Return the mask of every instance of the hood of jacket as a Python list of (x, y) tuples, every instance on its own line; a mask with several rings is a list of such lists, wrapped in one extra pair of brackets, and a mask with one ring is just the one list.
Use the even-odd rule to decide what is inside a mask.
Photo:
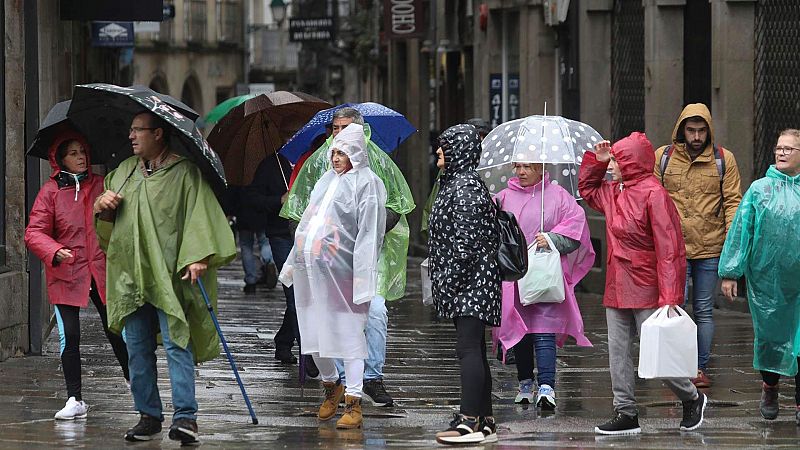
[(701, 117), (707, 124), (709, 129), (708, 132), (708, 143), (707, 147), (712, 146), (715, 142), (714, 137), (713, 126), (711, 114), (707, 106), (702, 103), (694, 103), (686, 106), (682, 111), (673, 129), (672, 138), (673, 145), (685, 146), (685, 138), (683, 128), (687, 119), (694, 117)]
[(353, 167), (353, 171), (368, 166), (368, 158), (366, 150), (366, 139), (363, 126), (352, 122), (334, 137), (328, 151), (328, 159), (332, 159), (333, 150), (338, 149), (347, 155)]
[(622, 176), (622, 182), (626, 185), (632, 185), (648, 177), (653, 176), (653, 169), (655, 162), (655, 154), (651, 143), (644, 133), (638, 132), (633, 132), (629, 136), (618, 141), (612, 145), (611, 153), (619, 166)]
[(480, 162), (481, 140), (476, 127), (472, 125), (464, 124), (459, 124), (446, 129), (439, 137), (439, 144), (444, 153), (445, 161), (445, 166), (442, 178), (446, 179), (452, 177), (453, 175), (467, 173), (475, 170)]
[[(58, 134), (53, 140), (48, 152), (48, 157), (50, 165), (53, 171), (51, 175), (51, 179), (55, 179), (60, 173), (65, 171), (59, 164), (57, 157), (57, 152), (58, 148), (63, 142), (71, 140), (76, 140), (81, 143), (86, 153), (87, 167), (91, 166), (90, 154), (91, 154), (90, 148), (86, 139), (83, 135), (75, 131), (70, 130)], [(88, 173), (91, 174), (91, 169), (87, 169)]]
[(774, 179), (788, 184), (800, 186), (800, 174), (794, 176), (790, 176), (784, 173), (777, 169), (774, 164), (769, 166), (766, 175), (767, 178)]

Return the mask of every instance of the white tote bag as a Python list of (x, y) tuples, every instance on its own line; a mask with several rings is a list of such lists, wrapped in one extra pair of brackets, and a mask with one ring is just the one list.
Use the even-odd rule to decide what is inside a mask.
[(529, 305), (537, 303), (559, 303), (565, 301), (565, 290), (560, 255), (547, 233), (543, 233), (549, 245), (549, 250), (538, 249), (535, 242), (528, 247), (528, 269), (525, 275), (517, 282), (520, 295), (520, 301), (522, 305)]
[(663, 306), (658, 309), (642, 324), (640, 336), (640, 349), (638, 373), (639, 377), (647, 379), (658, 378), (689, 378), (696, 377), (698, 368), (697, 331), (696, 325), (680, 306)]
[(429, 261), (427, 257), (425, 260), (423, 260), (420, 266), (421, 277), (422, 291), (422, 300), (424, 305), (433, 305), (432, 284), (429, 275)]

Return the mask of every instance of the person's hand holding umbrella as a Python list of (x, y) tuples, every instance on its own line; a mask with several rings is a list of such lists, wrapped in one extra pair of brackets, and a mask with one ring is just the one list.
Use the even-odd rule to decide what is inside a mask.
[(115, 212), (122, 200), (122, 196), (110, 190), (105, 190), (95, 201), (93, 208), (94, 213), (102, 220), (109, 222), (113, 221), (115, 216)]

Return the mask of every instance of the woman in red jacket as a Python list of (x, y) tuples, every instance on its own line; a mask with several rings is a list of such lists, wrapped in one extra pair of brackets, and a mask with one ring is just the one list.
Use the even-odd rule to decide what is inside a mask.
[[(635, 375), (631, 351), (633, 338), (641, 331), (641, 325), (659, 306), (682, 305), (686, 270), (685, 246), (678, 212), (667, 192), (653, 174), (655, 158), (651, 143), (643, 133), (635, 132), (611, 146), (610, 141), (603, 141), (594, 146), (595, 152), (584, 153), (580, 171), (578, 189), (590, 207), (602, 213), (606, 217), (607, 255), (606, 283), (603, 303), (606, 308), (608, 332), (609, 362), (614, 402), (615, 416), (608, 422), (595, 427), (595, 433), (606, 435), (639, 434), (641, 430), (638, 421), (638, 410), (634, 394)], [(707, 397), (698, 391), (688, 378), (663, 379), (664, 384), (683, 402), (683, 415), (679, 430), (692, 431), (702, 424)], [(603, 181), (607, 170), (611, 170), (613, 181)]]
[(53, 172), (38, 194), (32, 209), (25, 235), (25, 244), (45, 265), (48, 297), (55, 310), (60, 337), (61, 358), (68, 398), (65, 407), (55, 414), (55, 419), (69, 420), (86, 417), (88, 408), (81, 395), (80, 334), (79, 310), (87, 306), (90, 297), (100, 315), (104, 329), (123, 371), (125, 379), (129, 380), (127, 347), (121, 337), (109, 332), (107, 325), (105, 298), (106, 264), (105, 256), (99, 246), (93, 225), (92, 202), (103, 192), (103, 178), (90, 172), (89, 148), (84, 136), (68, 130), (55, 138), (49, 150), (49, 159)]

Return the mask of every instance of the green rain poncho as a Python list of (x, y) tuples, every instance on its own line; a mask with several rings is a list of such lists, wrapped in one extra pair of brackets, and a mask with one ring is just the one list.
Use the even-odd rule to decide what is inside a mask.
[(219, 353), (219, 339), (214, 325), (198, 287), (181, 278), (187, 266), (210, 256), (208, 270), (202, 279), (215, 309), (217, 288), (216, 269), (230, 262), (236, 255), (235, 241), (225, 216), (208, 183), (203, 179), (199, 168), (182, 156), (145, 179), (137, 156), (125, 160), (105, 177), (105, 188), (116, 191), (131, 174), (120, 193), (124, 197), (117, 210), (115, 222), (95, 221), (100, 245), (107, 253), (107, 299), (109, 328), (116, 333), (121, 333), (127, 317), (146, 302), (167, 313), (169, 320), (170, 339), (184, 349), (191, 342), (196, 363), (215, 358)]
[(772, 166), (768, 169), (766, 177), (753, 182), (743, 198), (727, 236), (720, 260), (718, 274), (722, 278), (735, 280), (745, 275), (747, 282), (747, 293), (754, 329), (754, 368), (793, 377), (798, 372), (797, 359), (800, 342), (798, 335), (800, 328), (800, 234), (800, 175), (789, 177)]
[[(409, 240), (409, 227), (405, 215), (412, 211), (415, 206), (410, 189), (400, 170), (386, 153), (370, 140), (370, 128), (365, 123), (364, 130), (367, 141), (367, 150), (370, 168), (382, 181), (387, 192), (386, 207), (402, 216), (396, 226), (385, 235), (378, 263), (378, 294), (390, 301), (402, 298), (405, 294), (407, 255)], [(279, 216), (299, 222), (308, 204), (311, 193), (316, 183), (330, 167), (330, 162), (327, 156), (327, 150), (333, 138), (329, 137), (324, 144), (309, 157), (303, 165), (290, 191)]]

